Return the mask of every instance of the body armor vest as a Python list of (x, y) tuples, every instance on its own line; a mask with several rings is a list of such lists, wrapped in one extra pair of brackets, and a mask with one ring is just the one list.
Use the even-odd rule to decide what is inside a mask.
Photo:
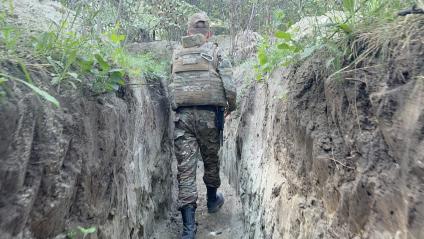
[(172, 98), (172, 104), (174, 109), (183, 106), (198, 106), (203, 105), (222, 106), (226, 106), (227, 102), (225, 97), (225, 93), (222, 81), (217, 71), (218, 60), (217, 51), (217, 47), (212, 43), (205, 43), (199, 46), (187, 47), (175, 50), (173, 57), (172, 82), (170, 85), (170, 94)]

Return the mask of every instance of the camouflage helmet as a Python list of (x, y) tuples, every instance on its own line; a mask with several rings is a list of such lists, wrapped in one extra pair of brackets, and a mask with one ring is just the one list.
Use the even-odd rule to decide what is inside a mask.
[(206, 13), (204, 12), (194, 13), (190, 18), (189, 16), (188, 23), (188, 27), (189, 29), (194, 28), (196, 28), (197, 23), (200, 22), (204, 22), (206, 28), (209, 28), (209, 24), (210, 20)]

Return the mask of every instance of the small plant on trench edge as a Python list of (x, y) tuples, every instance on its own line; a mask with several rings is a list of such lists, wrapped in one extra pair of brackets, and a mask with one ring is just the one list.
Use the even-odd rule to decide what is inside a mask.
[(67, 235), (66, 235), (68, 239), (73, 239), (77, 238), (78, 235), (82, 235), (82, 238), (84, 239), (90, 234), (92, 234), (96, 233), (97, 230), (96, 227), (90, 227), (86, 228), (79, 226), (78, 227), (67, 232)]

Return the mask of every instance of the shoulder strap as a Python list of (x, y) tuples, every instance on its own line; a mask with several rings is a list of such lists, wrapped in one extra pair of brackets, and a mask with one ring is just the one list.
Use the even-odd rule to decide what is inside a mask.
[(217, 71), (219, 64), (219, 57), (218, 52), (219, 54), (219, 48), (217, 44), (214, 44), (214, 49), (213, 56), (214, 62), (213, 60), (213, 65)]

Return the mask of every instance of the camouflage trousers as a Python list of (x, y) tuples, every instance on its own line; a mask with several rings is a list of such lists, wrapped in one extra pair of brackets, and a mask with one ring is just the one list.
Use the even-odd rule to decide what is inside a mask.
[(178, 197), (180, 206), (191, 204), (196, 204), (197, 198), (196, 175), (196, 170), (199, 159), (203, 159), (204, 167), (204, 173), (203, 180), (207, 187), (214, 187), (218, 188), (220, 184), (219, 170), (220, 166), (218, 152), (220, 147), (219, 136), (219, 130), (216, 126), (215, 119), (215, 111), (195, 108), (183, 108), (176, 111), (174, 138), (175, 153), (178, 164), (178, 173), (177, 177), (179, 186), (179, 193)]

